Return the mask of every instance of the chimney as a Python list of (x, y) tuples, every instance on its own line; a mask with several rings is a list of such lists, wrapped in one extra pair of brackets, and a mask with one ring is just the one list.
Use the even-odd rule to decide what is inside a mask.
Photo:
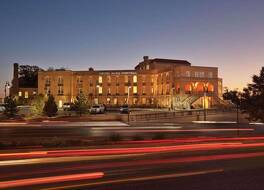
[(144, 62), (149, 60), (149, 57), (147, 56), (143, 56), (143, 58)]
[(13, 75), (12, 86), (10, 90), (10, 94), (11, 96), (15, 96), (18, 95), (19, 87), (19, 65), (18, 63), (14, 63), (13, 66), (14, 71), (13, 69)]

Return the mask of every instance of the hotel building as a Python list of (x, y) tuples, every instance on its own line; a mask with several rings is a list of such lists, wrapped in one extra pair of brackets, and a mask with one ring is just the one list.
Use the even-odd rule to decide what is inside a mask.
[(222, 99), (222, 79), (218, 77), (218, 68), (214, 67), (209, 67), (193, 66), (188, 61), (182, 60), (163, 59), (157, 58), (149, 60), (148, 56), (144, 56), (143, 61), (136, 65), (135, 70), (95, 70), (91, 68), (85, 71), (59, 70), (55, 70), (39, 71), (38, 76), (38, 88), (23, 88), (19, 86), (18, 74), (19, 66), (16, 62), (14, 65), (14, 74), (10, 94), (13, 96), (18, 96), (26, 99), (37, 94), (49, 95), (53, 95), (60, 108), (64, 103), (73, 102), (76, 97), (80, 94), (85, 95), (89, 104), (104, 104), (108, 106), (119, 106), (127, 103), (131, 106), (138, 107), (156, 107), (178, 109), (183, 109), (209, 107), (217, 106), (224, 103)]
[(91, 68), (88, 70), (78, 71), (66, 70), (40, 71), (38, 74), (38, 86), (37, 93), (47, 95), (52, 94), (60, 108), (65, 102), (73, 102), (76, 97), (80, 94), (85, 95), (89, 104), (104, 104), (107, 106), (119, 106), (125, 104), (137, 107), (164, 107), (176, 109), (183, 109), (218, 106), (221, 102), (222, 92), (222, 79), (218, 77), (218, 68), (214, 67), (209, 67), (193, 66), (187, 61), (183, 60), (161, 59), (159, 58), (151, 59), (147, 56), (143, 56), (143, 61), (138, 64), (134, 70), (95, 70)]

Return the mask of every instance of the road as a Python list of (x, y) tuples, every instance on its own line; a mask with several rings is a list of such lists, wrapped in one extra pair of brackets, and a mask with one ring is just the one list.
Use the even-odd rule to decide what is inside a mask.
[(136, 123), (130, 126), (125, 123), (119, 122), (70, 122), (59, 121), (55, 122), (46, 122), (24, 123), (0, 123), (0, 139), (21, 138), (28, 137), (26, 138), (35, 137), (73, 137), (80, 138), (101, 137), (105, 137), (115, 133), (117, 133), (124, 137), (132, 137), (138, 134), (151, 139), (156, 133), (161, 133), (169, 137), (194, 136), (225, 136), (248, 135), (260, 135), (264, 133), (264, 125), (256, 125), (242, 124), (238, 125), (232, 122), (228, 123), (194, 123), (182, 124), (175, 122)]
[(240, 190), (264, 189), (263, 173), (264, 165), (264, 137), (237, 137), (235, 138), (205, 137), (203, 138), (183, 138), (179, 140), (163, 141), (147, 141), (138, 144), (126, 145), (116, 145), (110, 148), (104, 147), (95, 147), (87, 149), (53, 150), (46, 150), (26, 152), (4, 153), (0, 153), (0, 189), (37, 189), (48, 190), (71, 189), (119, 190), (138, 190), (185, 189), (210, 190), (212, 189), (223, 190), (229, 189)]

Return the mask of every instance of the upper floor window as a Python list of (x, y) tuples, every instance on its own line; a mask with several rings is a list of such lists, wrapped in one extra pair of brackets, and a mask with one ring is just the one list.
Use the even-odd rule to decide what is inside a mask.
[(208, 72), (208, 78), (213, 78), (213, 72)]
[(83, 77), (79, 76), (77, 78), (77, 84), (81, 84), (83, 81), (82, 82), (82, 78)]
[(58, 79), (58, 85), (63, 84), (63, 80), (62, 76), (59, 76)]
[(200, 72), (200, 77), (203, 78), (204, 78), (204, 72)]
[(195, 72), (195, 77), (199, 77), (199, 72)]
[(134, 75), (133, 78), (133, 83), (137, 83), (137, 75)]
[(101, 84), (102, 84), (103, 80), (102, 76), (99, 76), (98, 79), (98, 83)]
[(111, 83), (111, 76), (107, 76), (107, 82), (110, 83)]
[(51, 81), (50, 77), (48, 76), (46, 77), (45, 78), (45, 85), (50, 85)]
[(150, 68), (149, 64), (146, 65), (146, 70), (149, 70)]
[(128, 77), (129, 76), (125, 75), (125, 83), (128, 83)]
[(190, 71), (186, 71), (186, 77), (190, 77), (191, 76)]

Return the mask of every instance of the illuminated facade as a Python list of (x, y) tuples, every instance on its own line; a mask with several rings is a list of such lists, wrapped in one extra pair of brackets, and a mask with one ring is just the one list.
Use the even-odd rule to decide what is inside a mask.
[(222, 79), (218, 78), (218, 68), (214, 67), (205, 67), (193, 66), (187, 61), (182, 60), (160, 59), (149, 59), (148, 56), (144, 56), (144, 60), (137, 65), (134, 70), (96, 70), (90, 69), (86, 71), (57, 70), (53, 71), (40, 71), (38, 74), (38, 93), (46, 95), (51, 94), (54, 96), (57, 103), (60, 107), (67, 102), (72, 102), (80, 94), (85, 95), (89, 104), (104, 104), (108, 106), (119, 106), (127, 103), (132, 106), (139, 107), (166, 107), (176, 109), (187, 109), (192, 107), (196, 108), (205, 106), (210, 107), (220, 103), (222, 95)]

